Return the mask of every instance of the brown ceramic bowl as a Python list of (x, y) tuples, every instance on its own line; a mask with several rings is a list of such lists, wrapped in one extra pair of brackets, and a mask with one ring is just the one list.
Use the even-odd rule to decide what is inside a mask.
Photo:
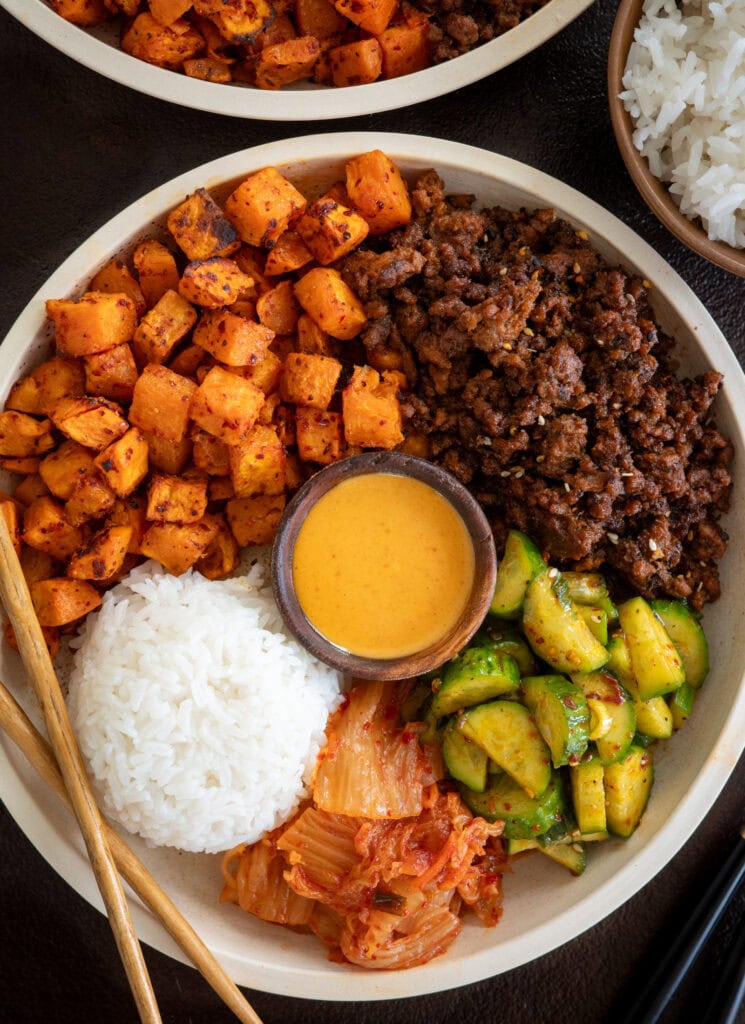
[(642, 15), (643, 0), (621, 0), (610, 40), (608, 64), (608, 88), (610, 115), (618, 146), (627, 169), (643, 199), (667, 229), (689, 248), (713, 263), (735, 274), (745, 277), (745, 250), (734, 248), (723, 242), (710, 240), (699, 220), (693, 221), (681, 213), (665, 185), (650, 172), (648, 164), (633, 144), (632, 137), (633, 127), (631, 119), (618, 95), (623, 89), (622, 80), (635, 29)]
[[(375, 452), (350, 457), (328, 466), (309, 479), (286, 508), (276, 534), (272, 554), (272, 579), (275, 597), (287, 625), (295, 637), (318, 659), (347, 674), (362, 678), (389, 680), (409, 678), (437, 668), (459, 651), (471, 638), (485, 617), (493, 594), (496, 576), (496, 555), (492, 533), (481, 507), (466, 489), (448, 472), (422, 459), (399, 452)], [(472, 592), (463, 614), (453, 630), (432, 646), (402, 658), (380, 659), (360, 656), (346, 651), (327, 640), (306, 617), (295, 592), (292, 567), (295, 543), (302, 523), (317, 500), (341, 482), (351, 477), (371, 473), (382, 473), (408, 476), (427, 484), (449, 501), (464, 522), (473, 543), (476, 567)]]

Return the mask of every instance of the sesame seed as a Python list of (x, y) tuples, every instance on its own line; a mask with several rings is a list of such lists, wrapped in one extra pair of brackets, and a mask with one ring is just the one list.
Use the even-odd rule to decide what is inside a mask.
[(621, 476), (626, 478), (631, 477), (634, 475), (632, 471), (626, 471), (621, 473)]
[(653, 552), (657, 551), (658, 547), (656, 541), (655, 543), (654, 539), (650, 538), (648, 542), (649, 549)]
[(513, 346), (509, 343), (504, 343), (502, 346), (503, 350), (509, 352), (513, 351)]
[(482, 436), (480, 440), (481, 445), (489, 447), (493, 446), (492, 445), (492, 439), (487, 436)]
[(485, 244), (486, 243), (489, 241), (489, 237), (487, 233), (484, 233), (482, 240)]
[(540, 275), (540, 271), (539, 270), (535, 270), (531, 275), (531, 280), (535, 281), (539, 276)]
[(537, 417), (537, 421), (538, 425), (543, 426), (545, 425), (545, 418), (540, 413)]
[(508, 268), (505, 266), (500, 268), (499, 273), (500, 276), (505, 276), (508, 272)]
[(700, 567), (705, 568), (706, 568), (706, 562), (702, 560), (699, 562)]
[(509, 428), (509, 433), (511, 437), (513, 437), (517, 434), (518, 430), (517, 426), (514, 425)]
[(597, 340), (596, 338), (596, 343), (598, 347), (603, 348), (604, 346), (604, 342), (603, 340), (598, 338)]
[(541, 463), (545, 461), (545, 456), (543, 455), (538, 455), (535, 461), (540, 464)]
[(573, 265), (572, 269), (574, 274), (579, 274), (581, 271), (581, 267), (579, 263), (575, 262)]
[(614, 545), (618, 543), (619, 539), (618, 535), (612, 532), (607, 532), (607, 536), (610, 541)]
[(628, 302), (632, 303), (635, 301), (634, 296), (630, 293), (626, 292), (628, 293), (625, 293), (625, 297)]
[(558, 575), (558, 569), (551, 567), (548, 572), (548, 575), (550, 579), (555, 579)]
[(534, 337), (534, 331), (530, 328), (526, 326), (523, 330), (523, 333), (529, 337)]
[(590, 238), (585, 230), (580, 230), (576, 232), (576, 236), (581, 239), (581, 240), (586, 241)]
[(642, 283), (645, 289), (649, 289), (652, 287), (652, 283), (647, 279), (643, 279)]
[(570, 492), (571, 490), (570, 484), (569, 483), (565, 481), (564, 483), (564, 487), (566, 492)]
[(512, 473), (508, 470), (504, 470), (500, 472), (500, 477), (505, 478), (510, 477)]
[(515, 471), (514, 475), (516, 479), (518, 479), (522, 478), (525, 474), (524, 468), (520, 468)]
[(622, 407), (621, 403), (616, 402), (612, 404), (612, 408), (615, 410), (620, 410)]

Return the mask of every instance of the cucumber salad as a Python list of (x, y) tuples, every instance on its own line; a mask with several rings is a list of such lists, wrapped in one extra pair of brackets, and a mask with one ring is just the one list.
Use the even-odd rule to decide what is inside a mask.
[(412, 713), (427, 724), (421, 740), (440, 745), (445, 768), (473, 813), (490, 821), (503, 820), (507, 852), (512, 855), (536, 848), (578, 875), (586, 868), (586, 842), (631, 836), (642, 818), (654, 781), (652, 741), (668, 738), (685, 723), (708, 670), (708, 647), (698, 616), (682, 600), (647, 600), (637, 595), (616, 606), (611, 599), (605, 579), (600, 573), (562, 572), (547, 565), (533, 541), (515, 529), (509, 533), (488, 617), (467, 648), (433, 674), (412, 694)]

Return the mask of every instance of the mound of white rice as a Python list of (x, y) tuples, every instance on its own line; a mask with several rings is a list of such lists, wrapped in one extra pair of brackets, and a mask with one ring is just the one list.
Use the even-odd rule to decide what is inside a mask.
[(647, 158), (652, 173), (670, 186), (669, 190), (687, 217), (700, 218), (710, 238), (738, 247), (745, 247), (745, 4), (742, 0), (686, 1), (679, 5), (673, 0), (647, 0), (630, 49), (623, 81), (625, 89), (620, 95), (635, 125), (633, 140), (637, 149)]
[(287, 819), (307, 792), (306, 786), (323, 739), (328, 716), (341, 699), (339, 674), (314, 659), (287, 634), (259, 564), (241, 579), (212, 582), (191, 571), (178, 578), (167, 574), (152, 562), (138, 568), (104, 596), (102, 608), (87, 618), (76, 646), (69, 692), (70, 714), (105, 814), (150, 842), (196, 852), (219, 852), (244, 841), (252, 842)]

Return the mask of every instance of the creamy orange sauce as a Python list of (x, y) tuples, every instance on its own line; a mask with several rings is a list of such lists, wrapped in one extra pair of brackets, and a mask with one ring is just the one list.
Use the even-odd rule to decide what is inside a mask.
[(421, 651), (446, 636), (458, 622), (466, 606), (474, 582), (475, 556), (472, 542), (461, 517), (446, 499), (422, 481), (394, 474), (374, 473), (345, 479), (319, 499), (302, 524), (295, 543), (292, 570), (297, 597), (307, 618), (324, 637), (347, 652), (371, 658), (394, 658)]

